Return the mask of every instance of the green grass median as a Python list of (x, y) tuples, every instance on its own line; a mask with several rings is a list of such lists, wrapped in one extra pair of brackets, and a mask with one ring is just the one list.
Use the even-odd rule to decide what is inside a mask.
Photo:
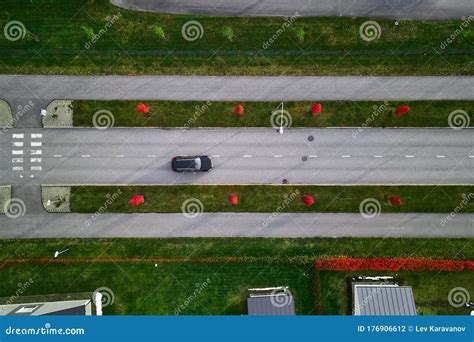
[[(202, 204), (201, 209), (206, 212), (336, 212), (359, 213), (362, 201), (373, 198), (380, 212), (410, 212), (433, 213), (474, 213), (474, 186), (322, 186), (310, 185), (306, 186), (288, 185), (180, 185), (164, 186), (73, 186), (71, 190), (71, 211), (78, 213), (110, 212), (115, 213), (136, 213), (140, 212), (171, 213), (182, 212), (184, 203), (188, 200), (193, 199)], [(130, 205), (129, 200), (134, 195), (144, 196), (144, 203), (137, 206)], [(305, 194), (314, 197), (314, 205), (308, 206), (301, 200)], [(232, 206), (227, 198), (232, 194), (237, 194), (239, 201), (238, 205)], [(401, 205), (393, 205), (393, 197), (398, 198), (402, 201)]]
[[(472, 31), (466, 28), (446, 45), (446, 41), (462, 26), (462, 20), (438, 21), (400, 21), (377, 19), (379, 36), (370, 42), (362, 39), (360, 28), (369, 18), (325, 17), (299, 17), (291, 18), (267, 17), (221, 17), (165, 14), (123, 10), (110, 4), (108, 0), (89, 1), (85, 5), (82, 0), (59, 1), (47, 0), (37, 4), (26, 0), (5, 0), (0, 5), (4, 24), (20, 21), (22, 32), (17, 36), (12, 33), (10, 39), (0, 39), (1, 73), (67, 74), (135, 74), (284, 75), (468, 75), (474, 72)], [(182, 33), (189, 22), (198, 22), (198, 38), (194, 40)]]
[[(100, 110), (108, 110), (114, 115), (114, 127), (184, 127), (188, 128), (199, 127), (271, 127), (270, 119), (271, 115), (279, 106), (280, 102), (221, 102), (199, 101), (103, 101), (79, 100), (73, 102), (73, 116), (74, 126), (81, 127), (93, 127), (93, 114)], [(314, 101), (290, 101), (284, 103), (285, 109), (290, 113), (292, 120), (292, 127), (449, 127), (449, 114), (457, 110), (463, 110), (470, 116), (474, 115), (474, 101), (322, 101), (322, 111), (315, 116), (311, 116), (311, 107), (319, 101)], [(393, 112), (400, 106), (410, 106), (410, 111), (403, 116), (396, 116)], [(136, 106), (140, 103), (144, 103), (150, 108), (147, 115), (137, 112)], [(235, 114), (234, 109), (237, 104), (243, 105), (244, 113), (239, 116)], [(474, 117), (470, 122), (470, 126), (474, 126)]]

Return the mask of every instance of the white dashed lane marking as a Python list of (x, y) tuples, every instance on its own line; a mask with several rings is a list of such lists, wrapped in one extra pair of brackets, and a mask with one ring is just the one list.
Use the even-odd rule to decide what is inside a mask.
[(315, 155), (309, 155), (309, 158), (316, 158), (319, 156)]
[(280, 158), (283, 156), (281, 155), (274, 155), (275, 158)]
[(60, 158), (63, 156), (61, 155), (53, 155), (54, 158)]
[(243, 158), (250, 158), (253, 156), (249, 155), (243, 155)]
[(407, 155), (404, 157), (409, 158), (414, 158), (414, 155)]
[(150, 158), (154, 158), (157, 156), (155, 155), (149, 155), (146, 157)]
[(117, 155), (114, 157), (119, 158), (124, 158), (124, 155)]
[(349, 158), (352, 156), (348, 155), (343, 155), (340, 157), (345, 158)]
[(85, 158), (90, 158), (90, 155), (83, 155), (80, 157)]
[(445, 158), (445, 156), (443, 155), (437, 155), (436, 158)]
[(374, 158), (381, 158), (384, 156), (380, 155), (374, 155)]

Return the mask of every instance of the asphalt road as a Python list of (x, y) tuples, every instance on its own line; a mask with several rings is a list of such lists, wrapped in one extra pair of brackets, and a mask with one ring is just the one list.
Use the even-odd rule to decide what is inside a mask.
[(418, 237), (441, 238), (474, 237), (474, 221), (471, 215), (457, 215), (445, 226), (441, 226), (440, 222), (447, 215), (439, 214), (381, 214), (377, 217), (367, 219), (358, 214), (280, 214), (270, 221), (268, 225), (263, 224), (269, 217), (270, 213), (204, 213), (194, 218), (187, 218), (182, 214), (106, 214), (97, 216), (89, 227), (86, 223), (93, 215), (77, 214), (57, 214), (27, 215), (13, 219), (0, 215), (0, 238), (60, 238), (139, 237), (304, 237)]
[(24, 75), (0, 75), (0, 97), (10, 103), (15, 117), (15, 127), (41, 127), (40, 109), (46, 107), (49, 102), (55, 99), (128, 100), (142, 99), (171, 100), (236, 101), (285, 101), (308, 100), (469, 100), (474, 100), (474, 78), (469, 76), (435, 77), (360, 77), (356, 76), (340, 77), (313, 77), (309, 76), (295, 77), (240, 77), (196, 76), (59, 76)]
[(234, 16), (291, 16), (297, 13), (302, 16), (326, 16), (375, 17), (401, 19), (455, 19), (474, 14), (474, 3), (470, 0), (289, 0), (173, 0), (161, 0), (157, 1), (143, 0), (112, 0), (113, 4), (129, 9), (165, 13)]
[[(0, 184), (24, 184), (31, 181), (41, 184), (178, 184), (187, 183), (214, 184), (265, 183), (280, 184), (284, 178), (295, 184), (471, 184), (474, 178), (474, 135), (471, 129), (458, 130), (448, 129), (366, 129), (359, 133), (353, 129), (286, 129), (281, 136), (273, 127), (257, 129), (110, 129), (102, 131), (95, 129), (32, 129), (12, 130), (0, 137)], [(171, 158), (178, 155), (195, 155), (206, 154), (214, 157), (215, 169), (208, 173), (186, 174), (173, 172), (170, 167)]]
[(192, 100), (255, 100), (266, 101), (315, 100), (402, 100), (455, 99), (474, 100), (474, 77), (469, 76), (423, 77), (410, 76), (402, 77), (376, 77), (354, 76), (327, 77), (305, 76), (280, 77), (224, 76), (60, 76), (4, 75), (0, 77), (0, 96), (5, 100), (60, 99), (133, 99)]

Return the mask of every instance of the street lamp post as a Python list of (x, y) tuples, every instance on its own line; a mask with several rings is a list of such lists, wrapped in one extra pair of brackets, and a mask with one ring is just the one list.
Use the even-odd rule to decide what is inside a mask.
[(61, 251), (56, 251), (54, 254), (54, 258), (56, 258), (61, 254), (66, 252), (70, 249), (66, 249)]
[(279, 134), (283, 134), (283, 116), (284, 108), (284, 104), (282, 101), (281, 106), (281, 119), (280, 123)]

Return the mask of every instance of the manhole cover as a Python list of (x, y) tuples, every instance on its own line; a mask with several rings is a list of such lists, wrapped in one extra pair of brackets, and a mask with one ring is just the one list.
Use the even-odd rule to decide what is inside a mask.
[(302, 159), (302, 161), (307, 161), (308, 159), (308, 157), (307, 156), (303, 156)]
[(308, 141), (312, 142), (313, 140), (314, 142), (314, 136), (310, 135), (309, 137), (308, 135)]

